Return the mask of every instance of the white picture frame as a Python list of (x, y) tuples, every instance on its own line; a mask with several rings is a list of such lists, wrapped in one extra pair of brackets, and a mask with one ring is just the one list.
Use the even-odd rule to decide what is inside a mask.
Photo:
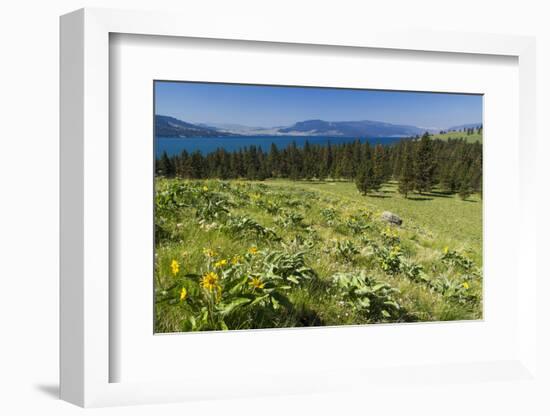
[[(60, 353), (61, 367), (61, 398), (81, 406), (100, 406), (278, 394), (290, 394), (345, 390), (370, 385), (393, 383), (392, 379), (405, 377), (412, 370), (382, 368), (332, 369), (321, 377), (319, 373), (272, 374), (261, 380), (232, 382), (232, 378), (222, 377), (213, 382), (195, 377), (180, 381), (112, 382), (110, 367), (119, 358), (110, 347), (110, 312), (114, 307), (109, 278), (113, 261), (110, 257), (110, 171), (114, 169), (109, 155), (110, 113), (109, 36), (116, 33), (135, 35), (162, 36), (292, 44), (396, 50), (427, 51), (444, 54), (503, 55), (517, 58), (519, 70), (519, 164), (518, 237), (515, 243), (522, 285), (517, 287), (517, 345), (505, 359), (458, 364), (452, 360), (435, 364), (418, 363), (413, 372), (417, 379), (427, 383), (440, 376), (449, 381), (458, 379), (463, 382), (480, 383), (485, 380), (537, 381), (536, 349), (537, 345), (535, 243), (536, 218), (530, 214), (536, 211), (533, 196), (535, 160), (535, 42), (533, 38), (502, 35), (383, 31), (376, 29), (350, 30), (328, 35), (324, 28), (313, 26), (306, 31), (298, 27), (287, 27), (281, 32), (279, 25), (244, 23), (237, 32), (232, 22), (221, 22), (208, 26), (197, 20), (184, 19), (176, 14), (93, 9), (83, 9), (61, 17), (61, 303), (60, 307), (61, 325)], [(331, 333), (317, 332), (315, 336), (320, 343)], [(204, 393), (207, 381), (210, 389)]]

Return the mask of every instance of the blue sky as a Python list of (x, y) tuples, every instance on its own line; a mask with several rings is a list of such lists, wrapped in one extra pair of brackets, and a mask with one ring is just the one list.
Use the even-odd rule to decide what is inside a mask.
[(428, 128), (444, 128), (469, 123), (480, 123), (482, 119), (482, 95), (477, 95), (361, 90), (244, 85), (174, 82), (156, 81), (155, 86), (155, 113), (175, 117), (191, 123), (231, 123), (257, 127), (287, 126), (299, 121), (311, 119), (319, 119), (330, 121), (374, 120), (397, 124), (405, 124)]

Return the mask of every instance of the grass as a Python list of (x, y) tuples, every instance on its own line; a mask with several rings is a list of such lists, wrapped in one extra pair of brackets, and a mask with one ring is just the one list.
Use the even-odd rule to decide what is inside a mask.
[(473, 134), (469, 135), (464, 132), (453, 131), (442, 134), (433, 134), (433, 139), (447, 140), (452, 139), (465, 139), (469, 143), (473, 143), (477, 141), (481, 143), (483, 142), (482, 133), (477, 133), (477, 129), (475, 129)]
[[(157, 285), (156, 332), (173, 332), (196, 330), (261, 328), (399, 322), (477, 319), (482, 317), (481, 297), (482, 289), (482, 203), (476, 195), (465, 201), (437, 190), (423, 195), (413, 194), (407, 199), (398, 194), (396, 183), (386, 184), (378, 193), (366, 196), (359, 194), (354, 184), (349, 182), (268, 180), (263, 182), (233, 181), (187, 181), (175, 179), (157, 179), (156, 238), (156, 273)], [(205, 289), (200, 278), (212, 270), (220, 276), (219, 291)], [(401, 227), (390, 226), (379, 218), (382, 211), (391, 211), (404, 219)], [(174, 261), (180, 266), (177, 273), (170, 267)], [(185, 300), (178, 299), (185, 287)], [(225, 259), (228, 265), (215, 266)], [(234, 266), (231, 259), (240, 258)], [(251, 255), (250, 248), (259, 250)]]
[(407, 199), (397, 193), (397, 183), (392, 182), (381, 188), (380, 192), (365, 196), (359, 194), (354, 183), (348, 182), (300, 182), (276, 180), (264, 182), (269, 186), (282, 187), (298, 190), (303, 189), (310, 191), (315, 191), (327, 196), (338, 199), (340, 204), (344, 201), (349, 204), (347, 211), (351, 211), (366, 207), (376, 211), (391, 211), (404, 219), (403, 229), (417, 232), (422, 235), (425, 245), (429, 242), (432, 248), (442, 250), (445, 246), (461, 250), (471, 252), (479, 263), (481, 262), (482, 244), (482, 204), (478, 195), (473, 195), (463, 202), (457, 195), (450, 195), (443, 193), (436, 189), (426, 194), (411, 194)]

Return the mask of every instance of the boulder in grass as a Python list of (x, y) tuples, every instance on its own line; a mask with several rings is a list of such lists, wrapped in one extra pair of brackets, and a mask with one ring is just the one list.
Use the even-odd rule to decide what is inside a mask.
[(388, 211), (384, 211), (381, 215), (381, 219), (389, 223), (400, 226), (402, 224), (403, 220), (397, 215), (393, 213)]

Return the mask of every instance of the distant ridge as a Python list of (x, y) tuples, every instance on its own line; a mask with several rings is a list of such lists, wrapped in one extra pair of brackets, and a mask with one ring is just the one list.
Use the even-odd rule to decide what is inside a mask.
[(308, 120), (296, 123), (292, 126), (285, 128), (280, 128), (279, 132), (286, 134), (309, 135), (331, 135), (349, 137), (405, 137), (423, 134), (428, 129), (423, 129), (418, 127), (405, 125), (399, 125), (388, 123), (368, 120), (331, 122), (322, 120)]
[(231, 136), (231, 134), (219, 131), (215, 129), (200, 126), (182, 121), (173, 117), (161, 115), (155, 115), (155, 135), (161, 137), (210, 137)]
[[(348, 121), (328, 121), (317, 119), (308, 120), (297, 122), (290, 126), (283, 126), (269, 128), (257, 127), (252, 127), (236, 124), (222, 124), (208, 123), (192, 124), (170, 116), (155, 115), (155, 132), (158, 137), (218, 137), (241, 136), (327, 136), (356, 138), (361, 137), (371, 138), (394, 137), (411, 137), (424, 134), (425, 132), (437, 133), (442, 129), (420, 127), (409, 125), (402, 125), (370, 120)], [(448, 130), (461, 130), (465, 128), (476, 128), (482, 123), (471, 123), (449, 128)]]

